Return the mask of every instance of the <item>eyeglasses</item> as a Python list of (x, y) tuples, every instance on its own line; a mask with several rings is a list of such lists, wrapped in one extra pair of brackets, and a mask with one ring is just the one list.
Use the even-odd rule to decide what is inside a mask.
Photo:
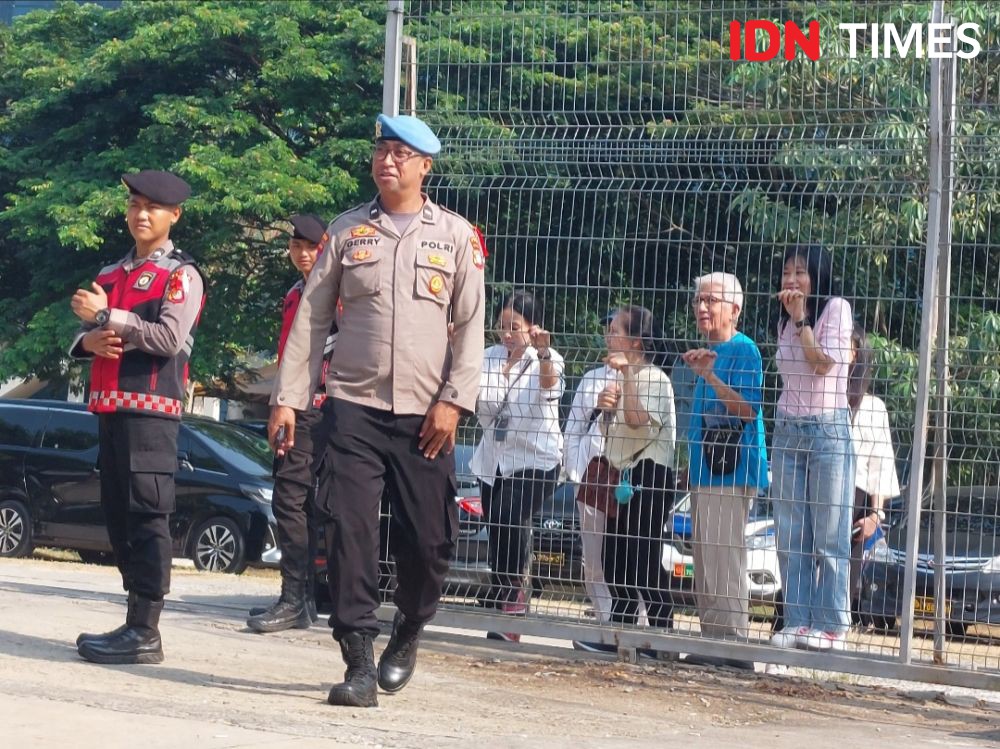
[(695, 295), (692, 299), (691, 305), (695, 309), (699, 308), (703, 303), (709, 307), (714, 307), (725, 302), (733, 303), (722, 298), (710, 295)]
[(417, 152), (405, 148), (400, 146), (394, 146), (384, 143), (380, 143), (375, 146), (373, 155), (375, 160), (379, 161), (384, 160), (387, 155), (397, 164), (401, 164), (413, 158), (422, 155)]

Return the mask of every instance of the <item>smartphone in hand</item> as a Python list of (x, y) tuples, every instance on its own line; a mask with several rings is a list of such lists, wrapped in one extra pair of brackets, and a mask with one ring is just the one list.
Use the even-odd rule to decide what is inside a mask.
[(281, 447), (285, 439), (286, 430), (285, 426), (281, 425), (278, 429), (275, 435), (274, 442), (272, 445), (273, 451), (278, 451)]

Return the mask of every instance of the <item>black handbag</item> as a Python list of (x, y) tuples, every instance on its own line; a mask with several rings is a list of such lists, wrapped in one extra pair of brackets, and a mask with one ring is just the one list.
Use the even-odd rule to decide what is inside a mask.
[(744, 426), (741, 421), (740, 427), (728, 425), (703, 430), (703, 452), (706, 464), (711, 474), (717, 476), (727, 476), (733, 474), (738, 467), (741, 451), (741, 442)]

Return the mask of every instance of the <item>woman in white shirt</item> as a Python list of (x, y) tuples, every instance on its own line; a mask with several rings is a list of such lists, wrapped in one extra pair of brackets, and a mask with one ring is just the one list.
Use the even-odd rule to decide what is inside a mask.
[(851, 411), (850, 433), (857, 461), (855, 477), (854, 509), (851, 544), (850, 589), (852, 604), (856, 604), (860, 590), (860, 572), (864, 560), (876, 543), (884, 536), (880, 523), (885, 520), (884, 503), (888, 498), (898, 496), (900, 491), (887, 409), (883, 401), (870, 393), (872, 381), (872, 352), (863, 327), (855, 326), (852, 336), (853, 360), (849, 371), (848, 390), (848, 401)]
[[(553, 493), (559, 475), (563, 444), (559, 421), (559, 402), (564, 390), (564, 360), (551, 346), (551, 335), (539, 325), (543, 318), (542, 305), (529, 292), (517, 291), (503, 299), (495, 322), (501, 343), (486, 349), (477, 412), (484, 433), (472, 459), (472, 469), (481, 481), (483, 507), (488, 519), (489, 557), (493, 583), (485, 602), (508, 614), (524, 614), (527, 610), (525, 590), (531, 517)], [(489, 632), (489, 638), (518, 641), (518, 634)]]

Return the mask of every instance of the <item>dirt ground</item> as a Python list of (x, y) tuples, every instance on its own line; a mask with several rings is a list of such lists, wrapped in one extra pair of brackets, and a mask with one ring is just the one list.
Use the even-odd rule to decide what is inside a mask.
[(325, 703), (326, 690), (343, 675), (341, 660), (325, 625), (264, 636), (251, 634), (243, 624), (246, 608), (269, 601), (276, 587), (273, 577), (250, 575), (235, 577), (175, 569), (173, 590), (161, 626), (168, 660), (157, 666), (97, 666), (81, 661), (72, 643), (79, 632), (112, 629), (124, 616), (124, 600), (113, 569), (63, 561), (2, 559), (0, 571), (0, 745), (15, 747), (178, 747), (349, 747), (608, 747), (663, 746), (675, 741), (688, 748), (725, 746), (814, 749), (874, 744), (885, 749), (932, 746), (985, 747), (1000, 743), (1000, 702), (918, 684), (900, 688), (861, 686), (847, 679), (824, 681), (702, 668), (658, 661), (630, 665), (576, 653), (564, 642), (532, 640), (519, 646), (488, 641), (479, 633), (432, 629), (424, 639), (417, 673), (409, 686), (397, 695), (380, 695), (380, 707), (373, 710), (334, 708)]

